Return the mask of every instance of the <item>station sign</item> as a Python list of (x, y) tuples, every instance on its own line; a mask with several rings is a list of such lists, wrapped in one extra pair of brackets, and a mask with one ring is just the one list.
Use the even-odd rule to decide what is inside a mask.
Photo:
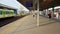
[(32, 7), (34, 5), (32, 3), (28, 3), (27, 2), (26, 7)]

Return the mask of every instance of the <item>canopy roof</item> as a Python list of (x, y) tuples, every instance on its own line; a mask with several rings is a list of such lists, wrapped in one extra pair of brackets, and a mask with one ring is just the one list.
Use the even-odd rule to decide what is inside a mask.
[[(60, 5), (60, 1), (58, 0), (39, 0), (40, 7), (39, 5), (40, 10), (42, 10), (50, 8), (57, 6), (59, 6)], [(26, 3), (32, 3), (33, 5), (33, 0), (16, 0), (19, 1), (21, 3), (26, 7)], [(32, 8), (30, 9), (34, 8), (32, 7), (28, 8), (27, 6), (28, 9)], [(36, 9), (36, 8), (35, 7), (35, 9)]]

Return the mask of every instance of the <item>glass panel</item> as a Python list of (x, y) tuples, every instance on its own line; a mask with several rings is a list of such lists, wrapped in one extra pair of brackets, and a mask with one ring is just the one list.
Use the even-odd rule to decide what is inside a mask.
[(0, 10), (0, 15), (2, 15), (2, 10)]
[(9, 11), (6, 11), (6, 14), (9, 14)]

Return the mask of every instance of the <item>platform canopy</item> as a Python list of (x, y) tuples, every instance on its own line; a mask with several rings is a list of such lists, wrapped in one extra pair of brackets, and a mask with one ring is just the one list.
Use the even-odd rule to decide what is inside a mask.
[(16, 8), (6, 5), (0, 3), (0, 9), (3, 8), (14, 9), (16, 10), (18, 8)]
[[(60, 4), (60, 0), (39, 0), (40, 7), (39, 5), (40, 9), (41, 10), (42, 10), (55, 7), (55, 6), (59, 6)], [(16, 0), (18, 1), (24, 5), (26, 7), (26, 4), (28, 3), (32, 3), (33, 5), (33, 1), (36, 1), (34, 0)], [(27, 8), (29, 9), (34, 9), (33, 6), (29, 8), (28, 6)], [(36, 8), (35, 7), (35, 9), (36, 9)]]
[(26, 8), (20, 3), (16, 0), (0, 0), (0, 6), (1, 6), (14, 9), (24, 10), (28, 11), (30, 11)]
[(18, 9), (17, 7), (18, 5), (17, 6), (18, 2), (17, 4), (16, 0), (11, 0), (13, 1), (9, 0), (0, 0), (0, 6), (6, 7), (9, 8)]

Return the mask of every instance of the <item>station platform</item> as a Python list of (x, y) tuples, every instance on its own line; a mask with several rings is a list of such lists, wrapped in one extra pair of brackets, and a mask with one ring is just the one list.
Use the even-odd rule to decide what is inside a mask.
[(31, 16), (33, 15), (29, 15), (27, 16), (26, 16), (15, 21), (0, 28), (0, 34), (60, 34), (60, 23), (55, 21), (56, 20), (51, 20), (53, 19), (49, 20), (49, 19), (42, 16), (40, 16), (40, 25), (41, 26), (37, 27), (37, 22), (36, 24), (37, 20), (36, 22), (36, 17)]

